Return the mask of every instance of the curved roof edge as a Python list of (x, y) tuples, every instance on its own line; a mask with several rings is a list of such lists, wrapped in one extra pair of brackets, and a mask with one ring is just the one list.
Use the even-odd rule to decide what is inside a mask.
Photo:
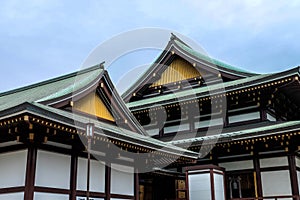
[(133, 92), (135, 92), (139, 86), (144, 84), (147, 79), (149, 74), (155, 70), (157, 66), (170, 51), (172, 47), (173, 48), (178, 49), (187, 54), (195, 60), (201, 60), (211, 64), (211, 65), (216, 66), (214, 70), (220, 70), (230, 74), (233, 74), (244, 78), (254, 76), (260, 74), (253, 73), (242, 69), (231, 65), (216, 59), (210, 57), (201, 53), (196, 51), (191, 47), (175, 35), (176, 34), (171, 33), (171, 36), (169, 41), (166, 47), (150, 66), (135, 82), (121, 95), (126, 103), (128, 99)]

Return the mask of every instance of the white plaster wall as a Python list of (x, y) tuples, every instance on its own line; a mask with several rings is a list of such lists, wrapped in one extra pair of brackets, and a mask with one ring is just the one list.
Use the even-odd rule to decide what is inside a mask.
[[(95, 160), (91, 160), (90, 167), (90, 191), (99, 192), (104, 192), (105, 188), (105, 164), (102, 162)], [(86, 190), (87, 182), (87, 159), (79, 158), (78, 159), (77, 181), (77, 189), (80, 190)]]
[(189, 194), (190, 200), (211, 200), (211, 187), (210, 174), (208, 173), (204, 173), (206, 174), (192, 174), (188, 175)]
[(214, 174), (214, 178), (215, 194), (215, 200), (225, 200), (224, 182), (224, 178), (223, 175), (219, 174)]
[(34, 195), (34, 200), (69, 200), (69, 195), (62, 194), (58, 194), (48, 193), (35, 192)]
[(300, 159), (297, 157), (295, 157), (295, 162), (297, 167), (300, 167)]
[(253, 112), (244, 114), (229, 116), (228, 121), (229, 119), (229, 123), (233, 123), (238, 122), (247, 121), (256, 119), (260, 119), (260, 113), (258, 112)]
[(27, 150), (22, 150), (24, 151), (19, 151), (11, 152), (0, 154), (0, 188), (12, 187), (19, 186), (24, 186), (25, 184), (26, 165), (27, 161)]
[(284, 166), (288, 166), (288, 161), (287, 157), (278, 157), (274, 158), (270, 158), (260, 159), (260, 166), (261, 168), (270, 167)]
[(18, 193), (14, 193), (4, 194), (0, 194), (0, 200), (23, 200), (24, 198), (24, 193), (22, 192)]
[(67, 189), (69, 188), (70, 180), (70, 169), (71, 157), (66, 155), (55, 153), (39, 150), (38, 151), (37, 159), (36, 176), (35, 185), (37, 186), (41, 186)]
[(189, 130), (190, 125), (188, 124), (179, 124), (181, 125), (169, 126), (164, 128), (164, 133), (171, 133), (179, 131)]
[(253, 164), (253, 160), (246, 160), (244, 161), (239, 161), (231, 162), (219, 163), (219, 166), (225, 168), (226, 171), (241, 170), (248, 169), (252, 169), (254, 168)]
[(134, 168), (132, 167), (124, 166), (116, 164), (112, 164), (111, 167), (111, 193), (115, 194), (134, 195)]
[(207, 120), (196, 122), (195, 121), (194, 125), (196, 129), (199, 128), (209, 127), (214, 126), (221, 125), (223, 124), (223, 120), (222, 118), (218, 118), (216, 119)]
[(292, 194), (291, 189), (290, 177), (289, 172), (288, 170), (280, 170), (282, 171), (278, 171), (262, 172), (261, 175), (263, 192), (263, 196), (267, 196), (284, 195), (290, 195)]
[(298, 185), (299, 190), (300, 188), (300, 171), (297, 171), (297, 175)]

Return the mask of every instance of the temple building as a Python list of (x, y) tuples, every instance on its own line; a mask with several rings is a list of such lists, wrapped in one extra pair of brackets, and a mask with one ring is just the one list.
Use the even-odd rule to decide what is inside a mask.
[[(264, 74), (257, 74), (246, 71), (209, 57), (192, 49), (189, 45), (173, 34), (168, 44), (156, 60), (122, 96), (128, 107), (139, 122), (151, 137), (199, 153), (199, 158), (196, 163), (187, 166), (177, 162), (177, 167), (171, 166), (164, 170), (175, 171), (186, 178), (185, 187), (175, 185), (175, 190), (167, 184), (159, 184), (161, 178), (146, 174), (140, 177), (140, 182), (144, 187), (145, 199), (223, 199), (299, 199), (300, 163), (299, 155), (300, 145), (298, 141), (300, 132), (300, 114), (299, 110), (300, 102), (299, 67), (276, 73)], [(173, 190), (172, 195), (165, 197), (152, 196), (147, 190), (162, 193)], [(224, 176), (224, 184), (219, 180)], [(220, 193), (224, 187), (224, 194)]]
[(157, 140), (147, 136), (146, 132), (130, 112), (114, 88), (106, 70), (100, 65), (70, 74), (25, 87), (6, 92), (0, 94), (0, 199), (21, 200), (63, 200), (68, 199), (77, 200), (88, 199), (100, 200), (139, 199), (139, 187), (138, 168), (147, 167), (147, 161), (157, 168), (173, 161), (186, 163), (193, 162), (198, 154)]
[(0, 200), (86, 200), (211, 200), (240, 199), (299, 199), (300, 175), (299, 139), (300, 133), (300, 99), (299, 66), (279, 73), (259, 74), (246, 71), (209, 57), (195, 50), (172, 33), (169, 43), (155, 61), (121, 96), (116, 92), (103, 63), (69, 74), (24, 87), (0, 93)]

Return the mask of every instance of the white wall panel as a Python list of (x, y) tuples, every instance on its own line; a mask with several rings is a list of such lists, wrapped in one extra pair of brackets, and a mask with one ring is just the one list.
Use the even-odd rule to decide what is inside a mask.
[[(95, 160), (91, 160), (90, 171), (90, 191), (99, 192), (104, 192), (105, 186), (105, 164), (102, 162)], [(80, 190), (86, 190), (87, 176), (87, 159), (79, 158), (78, 161), (77, 180), (77, 189)]]
[(41, 186), (57, 188), (62, 188), (67, 189), (69, 188), (70, 180), (70, 169), (71, 157), (66, 155), (55, 153), (44, 151), (38, 150), (37, 160), (36, 177), (35, 183), (37, 186)]
[(62, 194), (58, 194), (48, 193), (35, 192), (34, 195), (34, 200), (69, 200), (69, 195)]
[(225, 192), (224, 183), (224, 179), (223, 175), (218, 174), (214, 174), (214, 178), (215, 194), (215, 200), (225, 200)]
[(134, 195), (134, 168), (132, 167), (124, 166), (116, 164), (112, 164), (111, 167), (111, 193), (115, 194)]
[(23, 200), (24, 198), (24, 193), (22, 192), (18, 193), (14, 193), (4, 194), (0, 194), (0, 200)]
[(234, 123), (239, 122), (252, 120), (256, 119), (260, 119), (260, 113), (258, 112), (252, 112), (250, 113), (242, 114), (230, 116), (228, 117), (229, 123)]
[(300, 171), (297, 171), (297, 175), (298, 185), (299, 190), (300, 188)]
[(296, 166), (299, 167), (300, 167), (300, 159), (297, 157), (295, 157)]
[(27, 150), (12, 152), (11, 152), (0, 154), (0, 188), (11, 187), (20, 186), (24, 186), (25, 184), (26, 165), (27, 161)]
[(260, 166), (261, 168), (270, 167), (284, 166), (288, 166), (288, 161), (287, 157), (278, 157), (274, 158), (270, 158), (260, 159)]
[(246, 160), (244, 161), (239, 161), (231, 162), (219, 163), (219, 166), (225, 168), (226, 171), (241, 170), (248, 169), (252, 169), (254, 168), (253, 164), (253, 160)]
[(189, 189), (189, 194), (190, 200), (211, 200), (211, 189), (210, 174), (208, 173), (206, 174), (196, 174), (188, 175), (188, 177), (189, 183), (188, 181)]
[(261, 172), (262, 184), (263, 192), (263, 196), (267, 196), (284, 195), (290, 195), (292, 194), (291, 189), (290, 177), (289, 172), (288, 170), (283, 170), (279, 171)]
[(194, 125), (196, 129), (199, 128), (209, 127), (213, 126), (222, 125), (224, 123), (222, 118), (219, 118), (215, 119), (207, 120), (196, 122), (195, 121)]

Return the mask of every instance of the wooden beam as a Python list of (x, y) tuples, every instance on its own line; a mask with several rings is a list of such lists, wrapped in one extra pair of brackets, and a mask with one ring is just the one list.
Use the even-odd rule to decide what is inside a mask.
[(255, 154), (253, 160), (254, 168), (256, 176), (256, 180), (253, 181), (256, 181), (256, 186), (257, 186), (256, 190), (257, 192), (257, 196), (258, 198), (263, 196), (262, 190), (262, 186), (261, 175), (260, 166), (258, 154)]
[(27, 159), (26, 172), (25, 187), (24, 200), (33, 200), (34, 196), (34, 190), (35, 178), (36, 170), (37, 152), (37, 148), (34, 146), (29, 146), (28, 148)]
[(70, 174), (70, 193), (69, 200), (76, 200), (76, 196), (77, 180), (77, 172), (78, 160), (78, 156), (74, 150), (73, 150), (71, 155), (71, 159)]
[(214, 178), (214, 174), (213, 169), (210, 169), (210, 177), (211, 191), (211, 199), (214, 200), (215, 200), (215, 193)]
[(111, 198), (111, 163), (106, 162), (105, 165), (105, 196), (106, 194), (105, 200), (110, 200)]
[[(289, 170), (290, 178), (291, 182), (292, 194), (295, 196), (299, 195), (299, 191), (297, 175), (295, 159), (295, 155), (288, 155)], [(296, 200), (299, 198), (294, 198), (292, 199)]]
[(139, 188), (139, 177), (138, 170), (139, 169), (135, 168), (134, 179), (134, 200), (139, 200), (139, 191), (140, 193)]

